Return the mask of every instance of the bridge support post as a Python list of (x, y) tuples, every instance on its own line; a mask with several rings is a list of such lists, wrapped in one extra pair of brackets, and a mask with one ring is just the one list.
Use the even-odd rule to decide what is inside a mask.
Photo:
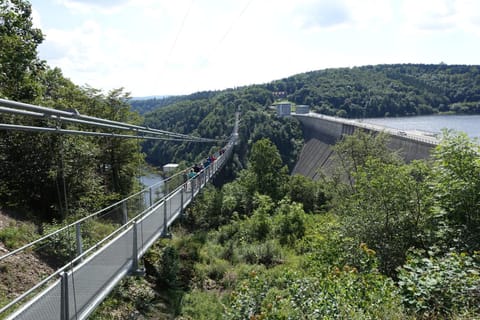
[(153, 189), (151, 186), (149, 189), (149, 207), (152, 207), (153, 203)]
[(191, 181), (191, 200), (192, 202), (194, 197), (194, 193), (196, 182), (197, 176), (195, 176)]
[(184, 190), (183, 187), (180, 191), (180, 215), (183, 219), (185, 217), (184, 208), (183, 209), (184, 205)]
[(167, 204), (168, 186), (165, 180), (165, 184), (164, 205), (164, 215), (163, 228), (161, 236), (164, 238), (171, 238), (171, 234), (168, 231), (168, 225), (167, 208)]
[(167, 200), (165, 197), (164, 204), (164, 212), (163, 229), (161, 235), (161, 237), (166, 238), (171, 238), (171, 234), (168, 231), (168, 225), (167, 208)]
[(141, 268), (140, 269), (138, 255), (139, 257), (138, 250), (138, 234), (137, 227), (138, 223), (136, 220), (133, 225), (133, 242), (132, 263), (132, 267), (131, 274), (137, 276), (144, 276), (145, 274), (145, 268)]
[[(78, 222), (75, 224), (76, 232), (76, 242), (77, 256), (79, 256), (83, 254), (83, 247), (81, 233), (81, 229), (80, 222)], [(82, 258), (81, 260), (83, 260)]]
[(128, 214), (126, 201), (123, 201), (122, 204), (122, 225), (125, 225), (128, 221)]
[(70, 319), (69, 312), (69, 294), (68, 277), (68, 273), (64, 271), (60, 274), (61, 280), (61, 308), (60, 313), (61, 311), (60, 319), (63, 320), (68, 320)]

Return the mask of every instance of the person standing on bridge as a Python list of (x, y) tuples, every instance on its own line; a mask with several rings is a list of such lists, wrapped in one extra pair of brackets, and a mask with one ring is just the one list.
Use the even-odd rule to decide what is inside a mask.
[(211, 161), (209, 156), (208, 158), (205, 159), (204, 164), (203, 163), (204, 168), (206, 168), (210, 165)]
[(189, 191), (189, 186), (191, 189), (192, 181), (196, 176), (198, 174), (195, 172), (193, 168), (187, 173), (186, 178), (187, 176), (187, 182), (186, 180), (185, 187), (186, 191)]

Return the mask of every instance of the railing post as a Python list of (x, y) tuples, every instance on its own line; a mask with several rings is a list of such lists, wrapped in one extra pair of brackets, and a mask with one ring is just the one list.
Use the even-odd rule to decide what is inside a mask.
[(60, 319), (63, 320), (68, 320), (70, 319), (69, 312), (69, 296), (68, 277), (68, 273), (64, 271), (60, 274), (61, 280), (60, 284), (61, 288), (61, 315)]
[(168, 227), (167, 210), (167, 199), (165, 196), (164, 201), (164, 212), (163, 229), (161, 235), (161, 237), (166, 238), (170, 238), (171, 236), (171, 235), (168, 231)]
[(77, 256), (78, 256), (82, 255), (83, 251), (82, 239), (81, 234), (80, 222), (78, 222), (75, 224), (76, 232), (76, 240)]
[(164, 183), (164, 188), (165, 192), (164, 197), (164, 217), (162, 235), (160, 236), (167, 238), (171, 237), (171, 236), (168, 231), (168, 227), (167, 208), (167, 203), (168, 187), (167, 180), (165, 180)]
[(183, 209), (184, 203), (184, 191), (183, 186), (180, 190), (180, 216), (183, 217), (185, 216), (184, 211), (184, 207)]
[(196, 181), (198, 175), (197, 175), (191, 179), (191, 201), (193, 201), (194, 196), (194, 192)]
[(149, 207), (152, 207), (153, 203), (153, 189), (150, 185), (149, 190)]
[(128, 213), (126, 201), (123, 201), (122, 204), (122, 215), (123, 219), (122, 221), (122, 225), (125, 225), (128, 221)]
[(133, 242), (132, 263), (132, 268), (131, 273), (134, 275), (141, 276), (145, 275), (145, 269), (139, 267), (138, 250), (138, 236), (137, 229), (138, 230), (137, 226), (138, 222), (134, 220), (133, 227)]

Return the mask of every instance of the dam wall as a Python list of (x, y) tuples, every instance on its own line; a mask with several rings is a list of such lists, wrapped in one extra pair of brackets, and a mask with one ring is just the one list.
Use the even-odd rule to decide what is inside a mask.
[(430, 157), (431, 149), (437, 145), (438, 141), (433, 137), (423, 135), (418, 133), (406, 132), (399, 130), (366, 123), (356, 120), (352, 120), (321, 115), (313, 113), (307, 114), (291, 114), (301, 122), (304, 135), (305, 143), (298, 160), (291, 174), (300, 174), (311, 178), (317, 181), (321, 176), (321, 172), (327, 175), (332, 172), (336, 161), (332, 146), (336, 144), (344, 135), (351, 135), (357, 130), (361, 130), (373, 133), (384, 132), (390, 136), (388, 147), (394, 151), (398, 151), (400, 155), (408, 162), (418, 159), (426, 159)]

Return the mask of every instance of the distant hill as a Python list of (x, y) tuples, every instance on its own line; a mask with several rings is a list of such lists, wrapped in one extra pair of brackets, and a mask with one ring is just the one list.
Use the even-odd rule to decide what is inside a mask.
[(134, 111), (138, 111), (140, 114), (144, 114), (154, 110), (160, 108), (179, 102), (183, 101), (203, 99), (211, 97), (214, 92), (208, 91), (204, 92), (200, 92), (188, 95), (176, 96), (156, 96), (138, 97), (132, 98), (129, 102), (131, 106)]
[[(431, 114), (438, 113), (480, 113), (480, 66), (436, 64), (432, 65), (416, 64), (398, 64), (394, 65), (379, 65), (348, 68), (336, 68), (307, 72), (271, 82), (267, 84), (262, 84), (237, 88), (235, 92), (250, 88), (263, 89), (261, 93), (263, 100), (267, 94), (269, 104), (279, 98), (286, 99), (298, 104), (309, 105), (312, 109), (322, 113), (344, 117), (380, 117)], [(205, 91), (183, 96), (167, 96), (160, 98), (147, 99), (141, 100), (135, 99), (131, 101), (132, 108), (143, 114), (156, 109), (183, 101), (193, 101), (209, 98), (221, 93), (232, 91), (231, 89), (220, 91)], [(259, 100), (250, 94), (250, 99)]]
[(441, 113), (480, 113), (480, 66), (438, 64), (434, 65), (408, 64), (400, 65), (382, 65), (346, 68), (329, 69), (304, 73), (273, 82), (262, 86), (272, 92), (285, 92), (288, 99), (296, 103), (309, 105), (318, 112), (345, 117), (379, 117), (415, 115)]
[[(290, 122), (278, 122), (268, 107), (280, 99), (310, 106), (312, 110), (325, 114), (351, 118), (400, 116), (442, 113), (460, 113), (467, 114), (480, 113), (480, 66), (450, 65), (398, 64), (329, 69), (307, 72), (267, 83), (217, 91), (208, 91), (182, 96), (176, 96), (132, 102), (133, 107), (145, 114), (145, 123), (151, 127), (183, 133), (192, 134), (213, 138), (227, 136), (231, 131), (234, 111), (242, 110), (240, 131), (244, 142), (251, 143), (263, 137), (268, 137), (276, 143), (284, 160), (291, 165), (296, 153), (290, 151), (297, 148), (289, 142), (288, 131), (297, 131)], [(144, 144), (144, 150), (147, 154), (147, 159), (153, 163), (165, 163), (173, 159), (177, 160), (188, 154), (198, 154), (200, 146), (172, 147), (164, 143), (151, 141)]]

